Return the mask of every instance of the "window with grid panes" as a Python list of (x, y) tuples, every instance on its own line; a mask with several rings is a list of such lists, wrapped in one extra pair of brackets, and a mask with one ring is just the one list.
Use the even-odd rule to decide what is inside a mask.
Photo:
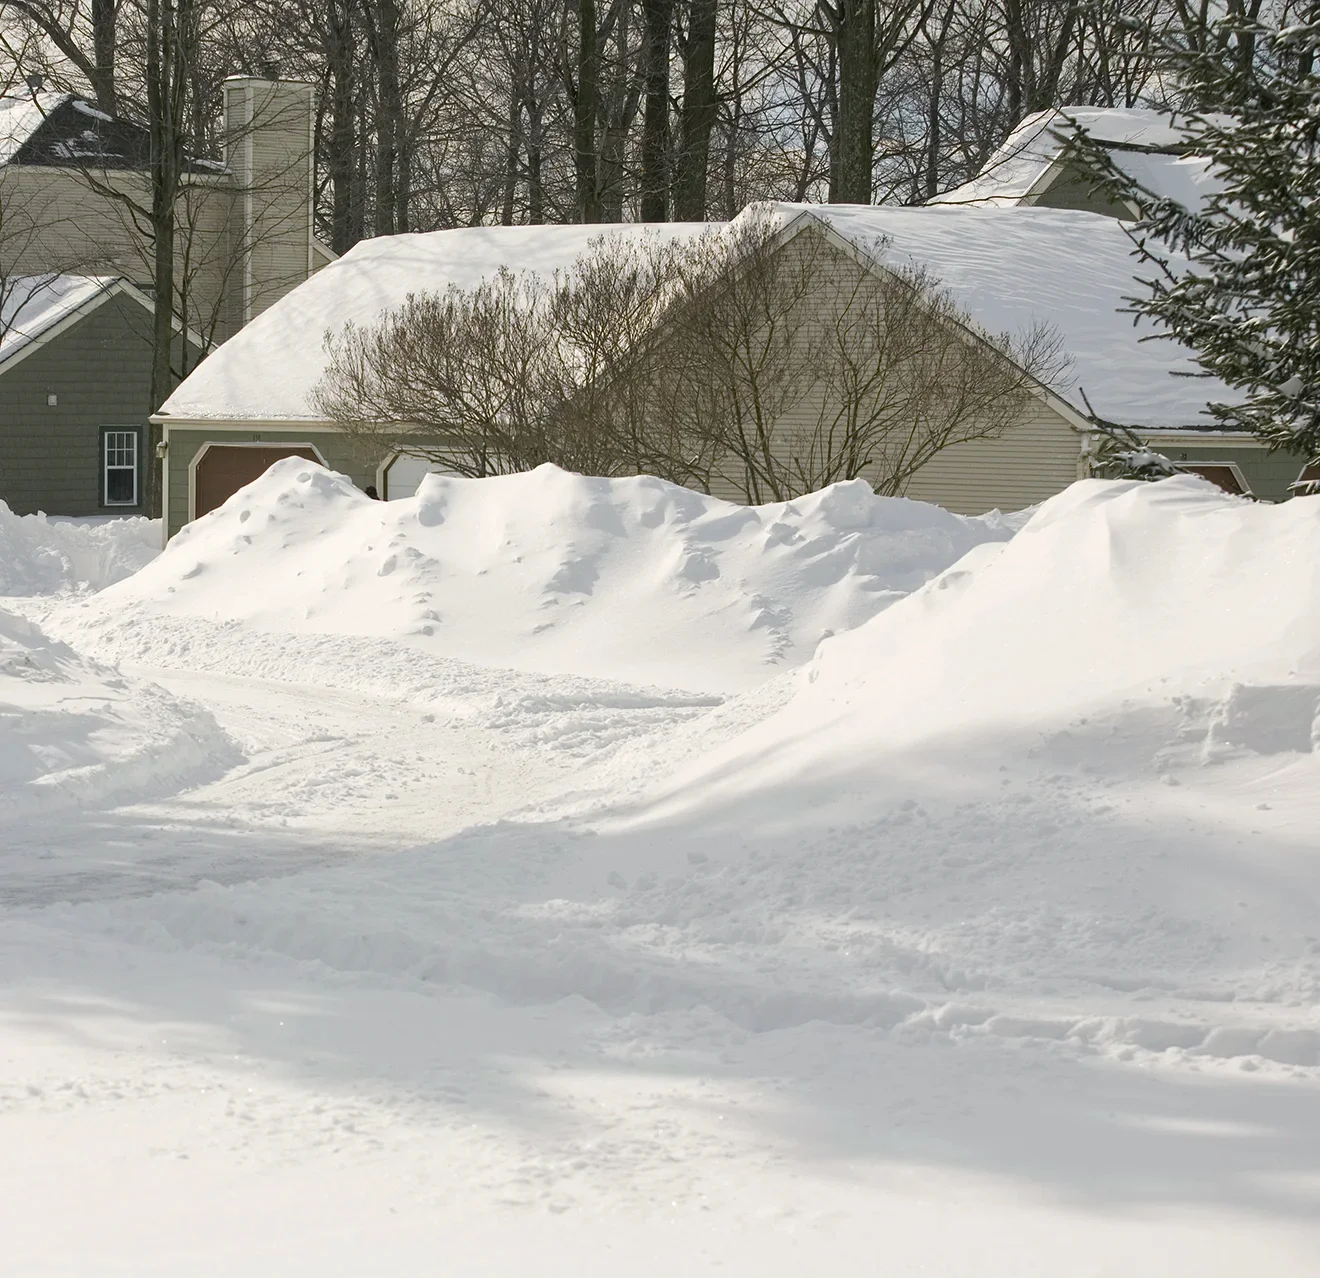
[(106, 430), (103, 435), (104, 465), (104, 505), (134, 505), (138, 504), (139, 436), (136, 430)]

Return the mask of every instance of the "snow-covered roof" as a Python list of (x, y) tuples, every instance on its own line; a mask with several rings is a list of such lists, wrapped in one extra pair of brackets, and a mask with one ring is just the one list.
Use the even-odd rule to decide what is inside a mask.
[(1148, 321), (1134, 326), (1133, 316), (1122, 313), (1128, 298), (1143, 294), (1131, 242), (1119, 221), (1093, 213), (1039, 208), (798, 206), (862, 249), (887, 238), (881, 261), (926, 267), (950, 292), (961, 309), (990, 334), (1024, 334), (1035, 324), (1046, 324), (1056, 332), (1072, 365), (1065, 380), (1052, 388), (1084, 414), (1083, 390), (1097, 413), (1109, 419), (1144, 428), (1214, 427), (1204, 410), (1208, 398), (1232, 398), (1228, 388), (1216, 380), (1175, 375), (1199, 371), (1186, 348), (1167, 340), (1144, 340), (1158, 332)]
[(0, 164), (8, 163), (52, 113), (70, 99), (69, 93), (43, 93), (0, 97)]
[(1063, 152), (1067, 136), (1080, 131), (1095, 141), (1108, 146), (1112, 160), (1152, 194), (1174, 197), (1194, 207), (1215, 184), (1206, 159), (1186, 154), (1189, 139), (1174, 115), (1149, 109), (1068, 107), (1039, 112), (1025, 118), (987, 161), (980, 172), (968, 182), (932, 199), (929, 203), (995, 207), (1017, 205), (1041, 195), (1048, 186), (1055, 162)]
[(9, 277), (0, 286), (0, 367), (64, 319), (122, 283), (115, 277), (71, 275), (33, 277)]
[[(950, 289), (959, 305), (987, 332), (1022, 334), (1040, 322), (1055, 329), (1072, 364), (1069, 382), (1054, 389), (1083, 413), (1082, 389), (1098, 413), (1132, 425), (1150, 428), (1213, 427), (1204, 413), (1206, 399), (1229, 394), (1220, 383), (1170, 374), (1196, 371), (1186, 350), (1169, 341), (1140, 339), (1154, 331), (1120, 312), (1129, 296), (1140, 294), (1131, 244), (1118, 221), (1090, 213), (1034, 208), (900, 207), (777, 205), (774, 213), (785, 223), (805, 216), (827, 225), (847, 240), (869, 251), (882, 236), (889, 241), (883, 260), (924, 265)], [(203, 362), (173, 393), (161, 413), (180, 420), (318, 421), (309, 397), (326, 367), (324, 335), (350, 321), (368, 324), (418, 291), (474, 285), (504, 265), (548, 272), (569, 266), (603, 230), (599, 227), (476, 228), (379, 238), (363, 242), (276, 303)], [(676, 225), (662, 228), (616, 227), (613, 233), (694, 236), (703, 227)]]
[(193, 419), (316, 420), (309, 398), (325, 367), (324, 339), (327, 330), (339, 331), (346, 323), (367, 324), (402, 304), (411, 293), (473, 287), (503, 268), (551, 273), (570, 267), (602, 235), (692, 238), (710, 229), (708, 225), (675, 223), (667, 225), (482, 227), (380, 237), (361, 242), (286, 295), (241, 330), (185, 379), (160, 409), (163, 415)]

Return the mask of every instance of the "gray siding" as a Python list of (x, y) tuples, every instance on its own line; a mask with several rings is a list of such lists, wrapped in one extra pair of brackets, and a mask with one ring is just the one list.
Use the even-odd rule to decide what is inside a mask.
[(1063, 170), (1051, 183), (1049, 187), (1031, 202), (1034, 206), (1041, 207), (1092, 212), (1120, 220), (1132, 220), (1132, 212), (1126, 205), (1109, 197), (1105, 192), (1096, 189), (1094, 179), (1083, 166), (1074, 161), (1067, 161)]
[(292, 444), (311, 444), (318, 449), (330, 468), (345, 474), (362, 489), (376, 482), (377, 458), (364, 456), (360, 447), (343, 435), (336, 432), (289, 429), (269, 430), (257, 429), (237, 430), (190, 425), (186, 428), (167, 427), (168, 505), (168, 536), (173, 536), (188, 521), (190, 496), (190, 465), (207, 444), (245, 443)]
[[(138, 303), (121, 295), (111, 298), (73, 326), (0, 374), (0, 496), (19, 514), (42, 512), (66, 515), (127, 514), (142, 513), (141, 507), (103, 506), (101, 436), (103, 426), (140, 427), (139, 490), (144, 485), (150, 382), (150, 315)], [(52, 393), (59, 398), (56, 407), (46, 403)]]
[(1289, 485), (1298, 479), (1305, 463), (1300, 456), (1285, 452), (1270, 453), (1261, 445), (1249, 442), (1201, 443), (1180, 448), (1176, 441), (1155, 444), (1156, 448), (1175, 462), (1235, 463), (1241, 471), (1254, 497), (1275, 502), (1286, 500), (1290, 497)]

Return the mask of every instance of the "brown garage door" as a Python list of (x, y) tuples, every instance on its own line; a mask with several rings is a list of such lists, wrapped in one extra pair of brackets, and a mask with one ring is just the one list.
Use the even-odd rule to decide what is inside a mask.
[(199, 460), (195, 472), (195, 516), (199, 518), (222, 504), (240, 488), (258, 478), (276, 461), (293, 456), (319, 461), (310, 445), (233, 446), (229, 445), (212, 445)]

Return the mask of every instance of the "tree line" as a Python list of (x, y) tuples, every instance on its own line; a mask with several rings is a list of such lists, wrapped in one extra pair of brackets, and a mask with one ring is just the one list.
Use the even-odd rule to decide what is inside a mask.
[(136, 119), (159, 132), (158, 160), (177, 170), (184, 154), (216, 155), (223, 137), (221, 81), (229, 74), (279, 76), (310, 81), (316, 90), (316, 214), (321, 237), (339, 254), (371, 235), (491, 223), (727, 220), (756, 199), (918, 203), (969, 178), (1025, 115), (1055, 105), (1176, 105), (1188, 92), (1168, 70), (1168, 48), (1204, 48), (1220, 38), (1223, 7), (1254, 16), (1267, 0), (728, 0), (2, 0), (0, 34), (11, 87), (38, 73), (48, 86), (88, 92), (105, 112)]

